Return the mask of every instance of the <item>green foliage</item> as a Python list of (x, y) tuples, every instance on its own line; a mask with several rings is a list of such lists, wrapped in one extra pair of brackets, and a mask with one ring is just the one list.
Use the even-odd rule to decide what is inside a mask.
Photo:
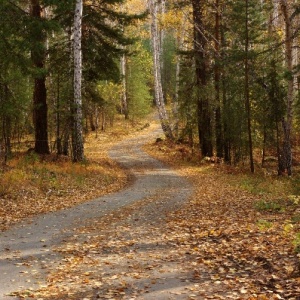
[[(227, 12), (228, 24), (232, 30), (230, 34), (230, 38), (234, 43), (235, 50), (237, 53), (237, 58), (239, 58), (239, 52), (242, 57), (243, 55), (243, 45), (245, 44), (246, 34), (250, 39), (250, 43), (258, 43), (262, 41), (262, 34), (265, 29), (266, 25), (265, 19), (267, 16), (267, 5), (258, 0), (252, 0), (247, 2), (247, 3), (243, 0), (233, 1), (229, 0), (228, 3), (228, 8)], [(246, 29), (245, 23), (248, 22), (248, 32), (247, 34)], [(250, 52), (250, 59), (253, 54), (255, 52)], [(237, 51), (239, 50), (242, 52)]]
[[(162, 76), (164, 93), (168, 99), (167, 97), (173, 98), (175, 97), (176, 75), (176, 66), (175, 62), (176, 52), (176, 42), (175, 37), (173, 32), (169, 30), (169, 31), (166, 32), (164, 41), (163, 50), (163, 63)], [(168, 100), (167, 98), (166, 100), (167, 104), (168, 104)]]
[(291, 194), (296, 196), (299, 195), (300, 195), (300, 176), (298, 175), (291, 178)]
[(152, 78), (150, 74), (152, 74), (152, 62), (150, 54), (140, 43), (136, 43), (134, 47), (134, 51), (132, 55), (127, 58), (127, 91), (128, 105), (129, 115), (132, 120), (146, 116), (150, 111), (152, 98), (150, 94), (150, 90), (149, 86)]
[(256, 202), (254, 206), (258, 211), (279, 212), (281, 212), (285, 210), (281, 203), (274, 201), (269, 201), (261, 200), (257, 202)]
[(193, 60), (189, 52), (182, 55), (180, 66), (181, 70), (180, 75), (179, 82), (178, 105), (179, 103), (179, 117), (182, 124), (182, 129), (179, 135), (181, 139), (185, 139), (187, 136), (191, 141), (196, 132), (197, 116), (196, 112), (197, 108), (196, 97), (196, 91), (194, 88), (194, 80), (190, 80), (194, 78)]
[(261, 219), (257, 221), (257, 225), (259, 229), (263, 231), (272, 228), (273, 225), (272, 222), (262, 219)]
[(300, 233), (297, 233), (293, 241), (293, 244), (295, 248), (294, 248), (296, 253), (300, 253)]
[(251, 177), (247, 178), (247, 177), (240, 180), (239, 186), (245, 190), (249, 191), (251, 193), (256, 195), (260, 195), (264, 194), (268, 192), (261, 184), (261, 178), (257, 177)]
[(296, 215), (292, 216), (291, 221), (293, 223), (300, 223), (300, 213), (297, 214), (294, 214)]
[(121, 4), (124, 0), (113, 0), (115, 1), (103, 0), (100, 5), (90, 5), (88, 4), (84, 6), (83, 32), (82, 51), (83, 49), (84, 77), (88, 81), (111, 80), (117, 82), (119, 79), (119, 64), (117, 59), (124, 51), (124, 46), (131, 44), (134, 40), (125, 37), (123, 27), (136, 19), (142, 17), (138, 15), (129, 15), (119, 12), (116, 8), (118, 3)]
[(119, 104), (121, 95), (121, 85), (117, 83), (106, 81), (102, 81), (98, 83), (97, 88), (98, 95), (99, 99), (103, 99), (100, 106), (107, 116), (111, 119), (113, 118), (116, 112), (116, 109)]
[(34, 152), (35, 151), (30, 151), (25, 157), (22, 161), (21, 159), (21, 165), (22, 165), (26, 168), (28, 168), (33, 167), (36, 163), (40, 161), (39, 155)]
[(300, 203), (300, 196), (298, 195), (289, 195), (288, 197), (288, 201), (289, 200), (291, 201), (293, 205), (299, 205)]

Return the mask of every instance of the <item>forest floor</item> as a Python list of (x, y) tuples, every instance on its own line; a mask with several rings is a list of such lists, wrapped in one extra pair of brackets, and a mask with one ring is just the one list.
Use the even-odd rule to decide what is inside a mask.
[[(143, 198), (101, 216), (82, 222), (72, 229), (72, 234), (65, 238), (60, 245), (54, 246), (57, 259), (53, 264), (45, 263), (44, 268), (48, 278), (40, 287), (32, 286), (30, 281), (22, 292), (11, 293), (17, 298), (35, 299), (159, 299), (300, 299), (300, 215), (298, 179), (285, 177), (279, 178), (263, 174), (250, 175), (235, 168), (199, 160), (188, 146), (164, 142), (155, 142), (155, 138), (159, 136), (155, 126), (145, 129), (142, 144), (151, 141), (143, 149), (166, 164), (162, 165), (156, 161), (147, 162), (147, 156), (140, 150), (136, 153), (131, 142), (125, 141), (114, 148), (110, 155), (115, 158), (119, 150), (129, 149), (118, 162), (128, 164), (126, 172), (121, 172), (118, 165), (109, 160), (104, 169), (116, 172), (113, 180), (105, 180), (114, 186), (108, 184), (103, 193), (126, 185), (126, 177), (134, 168), (135, 176), (130, 176), (131, 187), (141, 179), (147, 179), (147, 187), (145, 181), (138, 190), (143, 190)], [(17, 261), (16, 266), (25, 277), (34, 272), (33, 267), (34, 257)], [(100, 144), (91, 146), (90, 152), (99, 157), (107, 157), (106, 154), (99, 155)], [(91, 187), (101, 190), (101, 186), (94, 182)], [(81, 199), (80, 192), (73, 197), (66, 197)], [(158, 189), (157, 184), (166, 180)], [(12, 249), (5, 249), (7, 256)], [(121, 199), (125, 199), (128, 195), (122, 194)], [(165, 166), (170, 165), (174, 172)], [(76, 204), (71, 200), (69, 206)], [(5, 221), (7, 227), (10, 221)]]
[(129, 177), (126, 171), (118, 166), (108, 155), (108, 150), (125, 137), (129, 137), (133, 135), (143, 127), (142, 123), (132, 126), (128, 121), (125, 125), (123, 121), (118, 121), (115, 127), (97, 133), (99, 134), (92, 133), (87, 136), (85, 142), (85, 153), (87, 160), (82, 163), (72, 163), (70, 157), (53, 154), (40, 157), (33, 152), (27, 152), (28, 146), (26, 141), (21, 144), (20, 151), (14, 154), (5, 165), (0, 164), (0, 231), (4, 230), (26, 218), (45, 213), (65, 209), (97, 197), (119, 190), (125, 186), (128, 182)]

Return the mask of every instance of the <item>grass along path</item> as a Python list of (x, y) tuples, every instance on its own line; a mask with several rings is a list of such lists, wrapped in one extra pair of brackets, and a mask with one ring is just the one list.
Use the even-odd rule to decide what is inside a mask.
[(113, 128), (109, 128), (104, 132), (99, 132), (98, 137), (93, 133), (86, 137), (85, 146), (85, 153), (88, 159), (83, 163), (72, 163), (71, 159), (63, 156), (49, 155), (40, 157), (32, 153), (15, 154), (8, 162), (6, 166), (0, 168), (0, 231), (4, 230), (26, 218), (44, 213), (56, 211), (74, 206), (99, 196), (119, 190), (126, 185), (128, 179), (126, 172), (108, 157), (107, 153), (108, 149), (124, 138), (136, 134), (138, 129), (142, 128), (142, 124), (132, 127), (129, 123), (125, 125), (123, 120)]
[[(127, 248), (136, 245), (136, 251), (144, 254), (143, 262), (148, 261), (151, 251), (163, 250), (160, 245), (161, 235), (157, 232), (162, 228), (160, 224), (165, 225), (165, 217), (167, 212), (173, 211), (182, 205), (191, 192), (190, 185), (180, 176), (142, 151), (140, 146), (150, 139), (155, 140), (157, 126), (142, 134), (124, 141), (113, 147), (110, 153), (114, 160), (121, 164), (133, 174), (134, 180), (131, 185), (119, 192), (101, 197), (62, 211), (44, 215), (34, 218), (32, 224), (22, 223), (0, 235), (0, 266), (6, 276), (0, 277), (0, 299), (6, 299), (7, 294), (18, 298), (61, 299), (83, 299), (89, 297), (97, 299), (104, 297), (126, 296), (130, 297), (138, 295), (144, 290), (144, 282), (131, 282), (131, 275), (142, 280), (147, 278), (139, 277), (138, 273), (144, 269), (142, 263), (135, 260), (132, 250)], [(163, 286), (167, 293), (169, 285), (174, 285), (174, 280), (160, 282), (153, 286), (153, 291), (160, 291)], [(128, 283), (132, 288), (120, 290), (126, 281), (118, 274), (129, 275)], [(112, 294), (112, 284), (117, 284), (116, 288)], [(152, 236), (157, 239), (153, 242), (148, 238)], [(181, 281), (177, 278), (175, 286)], [(128, 263), (128, 259), (132, 259), (132, 263)], [(121, 254), (125, 255), (122, 263), (122, 258)], [(141, 234), (145, 229), (145, 234)]]
[[(168, 205), (173, 196), (168, 195), (168, 191), (159, 190), (152, 196), (148, 195), (142, 200), (115, 211), (76, 230), (75, 236), (71, 237), (56, 249), (63, 257), (58, 266), (47, 266), (49, 273), (47, 284), (43, 289), (35, 292), (27, 290), (27, 296), (43, 299), (142, 299), (191, 299), (299, 299), (300, 293), (299, 255), (296, 251), (299, 244), (297, 237), (299, 230), (299, 204), (296, 198), (289, 197), (291, 190), (290, 179), (273, 177), (249, 176), (231, 168), (203, 163), (196, 163), (189, 155), (189, 150), (182, 146), (163, 143), (155, 143), (146, 147), (148, 152), (169, 164), (194, 185), (194, 192), (189, 202), (175, 210)], [(138, 171), (142, 177), (144, 171), (141, 167)], [(176, 186), (184, 186), (187, 184), (182, 182)]]

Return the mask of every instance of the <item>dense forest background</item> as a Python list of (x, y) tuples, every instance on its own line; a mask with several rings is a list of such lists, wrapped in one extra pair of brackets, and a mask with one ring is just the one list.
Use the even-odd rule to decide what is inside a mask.
[(124, 119), (134, 122), (148, 114), (152, 106), (156, 105), (164, 133), (168, 139), (188, 144), (201, 152), (202, 158), (209, 157), (232, 164), (247, 163), (252, 173), (258, 165), (268, 166), (271, 162), (278, 173), (292, 175), (293, 158), (297, 153), (299, 130), (299, 51), (300, 5), (299, 1), (277, 0), (239, 0), (235, 1), (211, 0), (206, 1), (188, 0), (175, 1), (171, 0), (100, 0), (64, 0), (2, 0), (0, 4), (0, 108), (1, 160), (5, 163), (24, 141), (39, 154), (57, 153), (71, 156), (75, 162), (84, 159), (84, 135), (91, 131), (99, 132), (114, 124), (115, 115), (124, 115)]

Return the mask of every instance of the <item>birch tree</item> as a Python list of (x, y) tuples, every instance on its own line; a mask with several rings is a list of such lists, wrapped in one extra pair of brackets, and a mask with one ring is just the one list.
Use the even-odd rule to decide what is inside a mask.
[(127, 77), (126, 70), (126, 54), (124, 53), (121, 58), (121, 63), (120, 61), (121, 69), (122, 86), (121, 105), (122, 112), (124, 115), (126, 120), (127, 118), (128, 120), (128, 110), (127, 91), (127, 84), (126, 75)]
[[(128, 120), (128, 110), (127, 91), (127, 68), (126, 70), (127, 64), (127, 57), (126, 53), (123, 53), (120, 60), (120, 66), (122, 85), (121, 104), (121, 111), (124, 115), (126, 120), (127, 118)], [(124, 4), (122, 4), (121, 7), (121, 11), (124, 12), (125, 10)], [(121, 25), (123, 34), (125, 30), (125, 28), (123, 24), (122, 24)]]
[(153, 60), (154, 82), (155, 100), (162, 128), (165, 135), (168, 139), (173, 139), (173, 134), (171, 128), (168, 114), (166, 110), (165, 105), (163, 91), (162, 87), (161, 68), (161, 59), (162, 51), (161, 42), (161, 38), (158, 21), (158, 17), (159, 9), (161, 4), (160, 1), (154, 0), (148, 0), (148, 5), (150, 10), (151, 18), (151, 38), (153, 54)]
[(84, 157), (83, 135), (82, 120), (82, 64), (82, 52), (81, 48), (82, 30), (82, 24), (83, 4), (82, 0), (76, 0), (74, 22), (74, 101), (72, 109), (73, 111), (73, 131), (72, 136), (73, 158), (73, 162), (83, 161)]

